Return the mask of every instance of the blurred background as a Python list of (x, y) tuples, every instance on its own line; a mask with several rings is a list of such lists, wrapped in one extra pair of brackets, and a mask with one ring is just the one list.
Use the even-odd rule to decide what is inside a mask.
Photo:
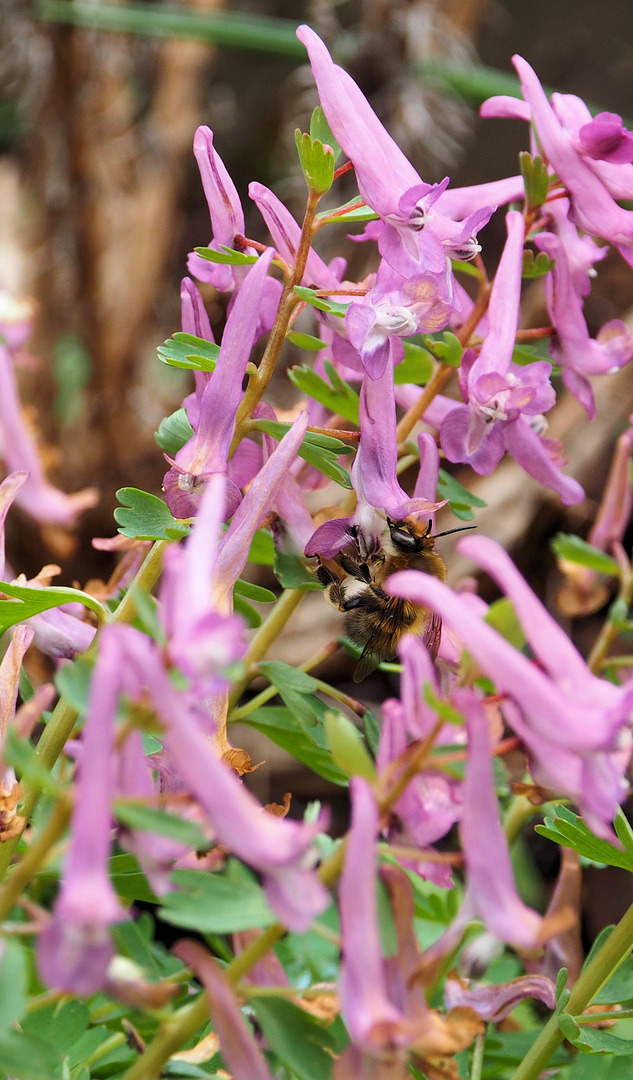
[[(258, 213), (248, 208), (247, 186), (252, 179), (265, 183), (300, 217), (305, 192), (294, 149), (294, 128), (306, 128), (317, 97), (294, 26), (307, 20), (361, 85), (378, 114), (427, 182), (449, 175), (456, 186), (516, 174), (518, 152), (526, 146), (525, 126), (511, 121), (479, 121), (477, 107), (487, 96), (517, 89), (510, 58), (515, 51), (526, 57), (547, 87), (579, 95), (596, 108), (633, 118), (633, 6), (629, 0), (530, 0), (364, 0), (285, 0), (182, 0), (180, 5), (72, 0), (2, 0), (0, 7), (0, 287), (35, 299), (35, 332), (19, 363), (21, 398), (53, 481), (67, 492), (94, 485), (100, 492), (100, 504), (83, 515), (75, 533), (39, 527), (17, 509), (9, 518), (8, 557), (15, 570), (33, 576), (45, 562), (60, 561), (62, 584), (110, 575), (112, 555), (92, 549), (91, 537), (114, 535), (115, 490), (128, 484), (159, 494), (165, 465), (152, 437), (162, 417), (180, 405), (191, 376), (159, 364), (155, 347), (180, 327), (179, 287), (189, 250), (211, 239), (208, 211), (191, 147), (196, 126), (206, 123), (245, 204), (248, 236), (266, 239)], [(633, 370), (595, 381), (599, 417), (589, 426), (577, 403), (562, 393), (548, 432), (564, 440), (571, 471), (586, 487), (588, 502), (567, 510), (509, 461), (485, 479), (463, 469), (458, 478), (488, 504), (476, 517), (482, 531), (506, 545), (539, 593), (550, 602), (560, 584), (548, 541), (557, 529), (586, 534), (601, 494), (613, 445), (633, 408)], [(585, 309), (592, 334), (611, 317), (631, 318), (633, 273), (618, 255), (608, 255)], [(306, 654), (302, 635), (332, 637), (337, 631), (336, 614), (312, 593), (298, 613), (291, 640), (281, 643), (280, 659)], [(374, 267), (375, 254), (333, 233), (324, 237), (323, 256), (343, 253), (350, 259), (350, 276), (361, 277)], [(503, 216), (498, 214), (482, 235), (486, 265), (492, 274), (504, 240)], [(525, 291), (525, 326), (546, 322), (539, 281)], [(224, 300), (208, 290), (204, 294), (217, 338), (222, 332)], [(570, 629), (583, 652), (599, 624), (584, 618)], [(280, 407), (291, 405), (290, 387), (280, 378), (273, 392)], [(354, 193), (350, 176), (335, 189), (337, 205)], [(376, 675), (375, 699), (393, 690), (385, 676)], [(470, 570), (456, 558), (449, 563), (452, 581)], [(333, 677), (350, 678), (343, 659)]]

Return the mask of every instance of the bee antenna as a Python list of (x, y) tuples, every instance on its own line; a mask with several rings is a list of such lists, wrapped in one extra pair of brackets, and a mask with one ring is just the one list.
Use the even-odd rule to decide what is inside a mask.
[(435, 538), (441, 537), (455, 533), (461, 531), (465, 531), (477, 528), (477, 525), (471, 525), (469, 526), (464, 526), (455, 528), (444, 532), (439, 534), (435, 534)]

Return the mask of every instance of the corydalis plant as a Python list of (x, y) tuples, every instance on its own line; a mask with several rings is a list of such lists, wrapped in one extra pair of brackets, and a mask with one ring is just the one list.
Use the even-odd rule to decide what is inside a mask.
[[(309, 557), (356, 569), (347, 600), (373, 618), (384, 618), (385, 595), (371, 577), (384, 564), (386, 523), (418, 518), (426, 526), (446, 504), (464, 518), (482, 503), (441, 466), (446, 461), (493, 474), (506, 452), (567, 505), (584, 498), (577, 480), (561, 470), (562, 447), (544, 433), (556, 397), (549, 360), (520, 351), (522, 274), (543, 273), (551, 326), (539, 330), (567, 386), (593, 415), (592, 376), (626, 364), (631, 353), (627, 327), (613, 322), (591, 338), (582, 311), (605, 240), (630, 256), (630, 214), (614, 200), (631, 197), (632, 137), (611, 113), (591, 119), (576, 98), (546, 99), (530, 67), (517, 58), (525, 101), (492, 100), (482, 111), (531, 118), (542, 157), (523, 159), (522, 174), (463, 189), (425, 182), (386, 132), (362, 93), (311, 29), (301, 27), (323, 107), (296, 140), (309, 194), (301, 225), (270, 189), (253, 182), (248, 192), (271, 236), (266, 245), (245, 236), (245, 214), (209, 128), (199, 128), (193, 144), (211, 217), (212, 240), (188, 256), (192, 277), (228, 296), (226, 326), (217, 344), (201, 294), (191, 277), (181, 283), (182, 330), (160, 348), (162, 360), (194, 371), (194, 387), (156, 435), (170, 465), (163, 498), (125, 488), (116, 514), (122, 535), (99, 546), (127, 548), (122, 566), (101, 596), (51, 587), (51, 567), (29, 583), (4, 572), (0, 677), (4, 795), (1, 843), (0, 1057), (16, 1076), (94, 1075), (149, 1080), (173, 1072), (329, 1080), (500, 1075), (537, 1080), (564, 1037), (586, 1052), (622, 1054), (619, 1034), (586, 1026), (593, 996), (607, 1006), (628, 994), (633, 917), (630, 911), (580, 975), (579, 911), (567, 856), (547, 913), (534, 909), (517, 887), (510, 848), (540, 800), (564, 799), (575, 806), (548, 807), (544, 833), (592, 860), (632, 869), (633, 840), (621, 812), (631, 754), (629, 662), (609, 651), (628, 620), (633, 574), (622, 542), (630, 510), (630, 430), (623, 436), (590, 546), (558, 540), (585, 573), (616, 579), (619, 594), (588, 661), (581, 656), (500, 547), (482, 535), (461, 541), (463, 553), (492, 577), (506, 597), (489, 608), (468, 580), (456, 589), (413, 570), (390, 577), (384, 587), (444, 619), (437, 666), (418, 636), (401, 637), (401, 684), (375, 711), (314, 672), (339, 646), (319, 640), (318, 611), (303, 639), (292, 614), (316, 583)], [(274, 789), (265, 807), (240, 777), (254, 767), (236, 732), (239, 721), (351, 795), (351, 827), (334, 841), (326, 835), (329, 812)], [(14, 418), (0, 404), (4, 459), (13, 472), (0, 484), (0, 561), (4, 562), (4, 527), (16, 495), (42, 516), (42, 498), (65, 521), (72, 505), (47, 484), (22, 428), (13, 447)], [(365, 221), (360, 240), (377, 245), (375, 273), (352, 282), (340, 256), (327, 266), (312, 245), (322, 227)], [(304, 352), (290, 379), (304, 397), (289, 416), (268, 400), (288, 339)], [(497, 208), (512, 202), (499, 269), (489, 278), (478, 233)], [(336, 183), (339, 148), (356, 174), (360, 195), (348, 206), (320, 211), (321, 197)], [(502, 1026), (484, 1043), (484, 1032), (529, 996), (541, 1001), (553, 1018), (517, 1013), (519, 1050)], [(26, 332), (5, 322), (0, 375), (13, 394), (12, 359)], [(60, 700), (49, 714), (50, 689), (29, 660), (32, 639), (55, 668)], [(161, 946), (140, 903), (197, 940)], [(274, 650), (285, 627), (302, 654), (293, 667)], [(509, 752), (529, 799), (510, 793), (504, 761)], [(556, 957), (569, 958), (569, 969), (550, 982)], [(252, 581), (253, 568), (264, 564), (267, 588)], [(30, 736), (40, 716), (43, 732), (35, 749)], [(461, 283), (466, 259), (474, 295)], [(36, 948), (38, 977), (23, 944)]]

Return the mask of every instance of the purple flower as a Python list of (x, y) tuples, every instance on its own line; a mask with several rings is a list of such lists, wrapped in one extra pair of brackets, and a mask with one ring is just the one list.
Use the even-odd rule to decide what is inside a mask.
[(290, 929), (303, 933), (328, 904), (329, 897), (314, 870), (316, 855), (313, 846), (314, 837), (324, 826), (324, 817), (311, 825), (279, 818), (265, 811), (241, 783), (232, 769), (221, 760), (199, 724), (197, 712), (189, 696), (175, 689), (163, 665), (158, 648), (146, 637), (130, 627), (115, 625), (104, 628), (101, 639), (102, 645), (94, 679), (98, 671), (97, 691), (107, 678), (108, 693), (103, 695), (101, 708), (113, 715), (120, 691), (136, 701), (145, 691), (165, 729), (163, 739), (170, 767), (197, 801), (211, 824), (217, 842), (262, 874), (267, 899), (279, 919)]
[[(382, 706), (383, 720), (376, 767), (382, 772), (406, 751), (412, 740), (422, 740), (430, 735), (436, 720), (436, 713), (424, 700), (425, 687), (429, 687), (435, 694), (439, 692), (433, 663), (423, 642), (413, 635), (406, 635), (401, 642), (398, 650), (403, 663), (400, 700), (388, 699)], [(427, 768), (415, 776), (395, 805), (387, 836), (391, 844), (424, 850), (447, 834), (462, 814), (461, 784), (437, 769)], [(443, 888), (453, 887), (451, 866), (423, 859), (398, 855), (399, 862)], [(449, 724), (437, 736), (436, 745), (459, 742), (459, 733)]]
[(468, 463), (480, 474), (487, 475), (493, 472), (507, 449), (528, 474), (557, 491), (565, 505), (582, 501), (585, 493), (576, 481), (562, 474), (551, 457), (547, 443), (540, 438), (545, 425), (543, 414), (555, 404), (555, 393), (549, 381), (551, 366), (545, 361), (538, 361), (525, 367), (513, 364), (511, 359), (518, 327), (524, 230), (522, 214), (512, 210), (507, 216), (508, 237), (495, 279), (488, 312), (489, 329), (478, 356), (466, 350), (460, 371), (460, 385), (467, 404), (450, 409), (441, 424), (440, 435), (442, 448), (450, 461)]
[[(296, 262), (301, 234), (301, 229), (285, 205), (265, 186), (257, 182), (252, 182), (249, 186), (249, 195), (260, 211), (268, 228), (276, 250), (291, 268)], [(340, 281), (336, 274), (327, 266), (316, 252), (311, 248), (308, 254), (303, 280), (305, 284), (322, 289), (339, 289)]]
[[(598, 163), (591, 157), (580, 153), (569, 134), (550, 105), (538, 79), (530, 65), (521, 56), (514, 56), (513, 62), (521, 80), (523, 96), (530, 107), (533, 122), (540, 142), (549, 164), (569, 193), (572, 219), (578, 227), (595, 236), (603, 237), (619, 249), (626, 261), (633, 265), (633, 212), (619, 207), (596, 170)], [(606, 161), (609, 170), (628, 169), (627, 164), (619, 165)]]
[(219, 614), (212, 599), (213, 578), (223, 521), (225, 517), (224, 496), (226, 477), (216, 473), (209, 481), (202, 496), (197, 517), (190, 535), (183, 544), (173, 545), (166, 551), (161, 601), (161, 619), (167, 635), (167, 652), (170, 659), (196, 686), (197, 692), (203, 696), (212, 694), (225, 683), (224, 670), (243, 655), (246, 647), (243, 621), (236, 616)]
[[(259, 258), (245, 278), (227, 322), (216, 366), (201, 395), (198, 424), (194, 435), (177, 454), (164, 480), (167, 504), (175, 515), (183, 518), (195, 516), (200, 494), (209, 478), (216, 473), (227, 475), (228, 454), (235, 429), (236, 413), (242, 398), (242, 383), (258, 325), (259, 309), (267, 273), (274, 253), (271, 248)], [(231, 516), (241, 499), (241, 494), (234, 482), (227, 480), (227, 515)]]
[(5, 523), (8, 512), (17, 494), (28, 478), (28, 473), (22, 470), (9, 474), (0, 484), (0, 580), (5, 580)]
[(354, 164), (361, 197), (382, 219), (383, 227), (380, 231), (379, 246), (382, 256), (407, 279), (420, 271), (444, 274), (447, 257), (470, 259), (480, 250), (475, 238), (476, 233), (486, 222), (494, 210), (492, 206), (477, 210), (464, 221), (456, 222), (443, 215), (435, 205), (448, 184), (448, 178), (437, 186), (424, 183), (406, 157), (388, 134), (355, 82), (342, 68), (334, 64), (323, 42), (308, 26), (300, 26), (296, 34), (308, 51), (322, 106), (336, 140)]
[(189, 939), (177, 942), (173, 949), (174, 954), (191, 968), (203, 984), (207, 994), (210, 1013), (224, 1059), (234, 1080), (274, 1080), (253, 1035), (246, 1026), (233, 990), (220, 966), (203, 946)]
[[(219, 252), (221, 246), (235, 248), (235, 234), (244, 235), (245, 225), (242, 207), (236, 188), (213, 144), (213, 133), (207, 126), (200, 126), (194, 136), (194, 152), (199, 168), (213, 228), (213, 238), (208, 246)], [(188, 271), (199, 280), (211, 283), (221, 292), (231, 292), (240, 281), (243, 268), (213, 263), (192, 252), (188, 257)]]
[(445, 1006), (449, 1009), (461, 1007), (474, 1009), (487, 1023), (496, 1023), (508, 1016), (519, 1003), (527, 998), (533, 998), (542, 1002), (552, 1011), (555, 1007), (555, 987), (551, 980), (543, 976), (527, 975), (516, 978), (507, 983), (490, 985), (480, 984), (472, 985), (469, 980), (463, 980), (452, 971), (447, 978), (445, 986)]
[(468, 739), (468, 763), (463, 788), (463, 812), (460, 824), (460, 833), (467, 875), (467, 888), (464, 903), (499, 939), (515, 945), (529, 948), (538, 945), (542, 919), (520, 900), (516, 888), (507, 841), (499, 817), (499, 808), (495, 792), (488, 715), (471, 690), (454, 690), (453, 703), (465, 714)]
[(411, 570), (393, 576), (387, 585), (392, 593), (432, 607), (461, 638), (482, 669), (508, 698), (503, 707), (509, 722), (529, 750), (533, 779), (574, 799), (591, 828), (601, 836), (612, 838), (611, 823), (625, 791), (624, 775), (631, 754), (630, 713), (633, 702), (633, 685), (618, 687), (593, 675), (565, 634), (539, 602), (502, 548), (484, 536), (460, 540), (458, 550), (481, 565), (508, 594), (542, 670), (520, 653), (473, 612), (443, 583)]
[(2, 323), (0, 326), (0, 453), (9, 472), (27, 472), (28, 478), (17, 494), (16, 503), (22, 507), (39, 522), (67, 525), (73, 524), (79, 514), (97, 503), (98, 495), (96, 489), (90, 487), (69, 496), (56, 488), (46, 479), (35, 440), (22, 415), (15, 375), (9, 349), (1, 343)]
[(591, 339), (582, 310), (582, 301), (576, 290), (565, 246), (561, 238), (553, 233), (540, 233), (535, 238), (535, 245), (556, 262), (545, 279), (544, 286), (549, 315), (555, 331), (549, 352), (553, 360), (561, 365), (564, 383), (584, 407), (592, 420), (595, 415), (595, 402), (588, 376), (615, 372), (633, 357), (633, 335), (622, 320), (612, 320), (603, 326), (595, 339)]
[(403, 1017), (387, 996), (377, 917), (376, 884), (377, 861), (376, 842), (379, 825), (378, 807), (370, 785), (361, 777), (353, 777), (350, 782), (352, 805), (352, 819), (347, 844), (344, 866), (339, 885), (339, 903), (343, 949), (339, 987), (342, 1015), (353, 1042), (363, 1049), (377, 1053), (388, 1048), (404, 1047), (411, 1042), (411, 1032)]
[(213, 589), (218, 610), (223, 611), (229, 610), (229, 598), (234, 585), (247, 561), (251, 542), (255, 532), (261, 525), (265, 516), (274, 504), (286, 480), (288, 471), (295, 461), (306, 431), (308, 422), (307, 413), (302, 412), (265, 463), (249, 487), (232, 520), (228, 530), (220, 544), (213, 580)]
[(111, 821), (110, 801), (114, 786), (113, 727), (120, 684), (117, 672), (120, 661), (118, 643), (111, 631), (102, 635), (98, 661), (94, 669), (87, 712), (82, 735), (82, 751), (72, 815), (70, 844), (64, 867), (59, 895), (55, 903), (51, 919), (38, 941), (38, 966), (41, 977), (47, 985), (86, 997), (105, 987), (109, 965), (114, 953), (110, 932), (110, 925), (127, 917), (115, 894), (108, 873)]
[(389, 360), (391, 338), (409, 337), (418, 332), (435, 332), (446, 326), (454, 310), (450, 270), (440, 274), (424, 273), (405, 279), (383, 259), (378, 269), (375, 285), (360, 302), (353, 302), (348, 307), (345, 323), (349, 340), (360, 355), (367, 374), (373, 379), (383, 375)]
[[(318, 554), (330, 559), (351, 542), (352, 535), (349, 529), (355, 525), (370, 547), (376, 546), (385, 526), (383, 514), (398, 522), (410, 514), (429, 514), (437, 510), (444, 502), (431, 502), (426, 498), (409, 498), (400, 486), (397, 477), (397, 465), (398, 459), (393, 371), (393, 363), (389, 362), (382, 376), (375, 379), (365, 376), (361, 387), (359, 417), (361, 435), (360, 446), (352, 470), (352, 482), (358, 497), (357, 510), (352, 517), (331, 520), (320, 526), (309, 540), (305, 550), (308, 556)], [(393, 339), (389, 345), (393, 350)]]

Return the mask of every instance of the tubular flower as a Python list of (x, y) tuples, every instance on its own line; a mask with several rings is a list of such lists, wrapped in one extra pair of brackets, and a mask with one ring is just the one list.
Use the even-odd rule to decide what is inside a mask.
[(349, 531), (356, 526), (369, 545), (376, 544), (385, 526), (383, 513), (396, 522), (411, 514), (429, 514), (435, 512), (443, 503), (416, 496), (409, 498), (400, 486), (397, 477), (397, 465), (398, 461), (393, 366), (392, 360), (379, 378), (372, 379), (366, 374), (362, 384), (360, 398), (359, 423), (361, 434), (360, 447), (352, 468), (352, 482), (358, 497), (358, 505), (354, 516), (327, 521), (315, 531), (306, 546), (305, 553), (309, 556), (318, 554), (327, 559), (333, 557), (350, 543), (353, 534)]
[(549, 315), (555, 331), (550, 348), (552, 359), (561, 366), (564, 383), (584, 407), (590, 419), (594, 418), (596, 410), (593, 392), (587, 376), (614, 372), (629, 362), (633, 356), (633, 335), (622, 320), (612, 320), (603, 326), (594, 340), (590, 336), (582, 309), (582, 302), (575, 289), (565, 246), (561, 238), (552, 233), (540, 233), (535, 238), (535, 245), (554, 261), (554, 266), (545, 279), (544, 286)]
[[(213, 144), (213, 133), (207, 126), (200, 126), (195, 133), (193, 150), (198, 164), (211, 219), (213, 237), (209, 246), (218, 252), (221, 247), (235, 248), (235, 236), (244, 234), (245, 226), (243, 210), (236, 188)], [(188, 257), (188, 270), (196, 279), (211, 283), (221, 292), (230, 292), (241, 282), (244, 268), (222, 265), (206, 260), (192, 251)], [(248, 253), (256, 254), (251, 248)]]
[(82, 735), (82, 751), (72, 817), (71, 839), (65, 863), (60, 891), (49, 923), (39, 938), (38, 961), (39, 971), (46, 984), (84, 997), (106, 987), (108, 968), (115, 952), (110, 936), (111, 925), (127, 917), (114, 892), (108, 872), (108, 860), (110, 852), (111, 813), (110, 801), (114, 787), (114, 721), (120, 684), (119, 677), (120, 656), (116, 637), (104, 633), (92, 679), (89, 703)]
[[(383, 720), (376, 767), (382, 772), (406, 751), (412, 740), (422, 740), (430, 735), (436, 720), (436, 713), (426, 702), (424, 696), (426, 686), (438, 693), (435, 670), (427, 649), (420, 639), (407, 634), (400, 643), (399, 652), (403, 665), (401, 680), (401, 700), (389, 699), (382, 706)], [(387, 835), (390, 843), (423, 851), (445, 835), (460, 817), (462, 810), (461, 784), (438, 769), (427, 768), (412, 779), (394, 807)], [(401, 863), (444, 888), (452, 888), (452, 871), (450, 866), (427, 860), (422, 853), (419, 858), (399, 856)], [(451, 725), (447, 725), (436, 737), (435, 746), (458, 741), (459, 735)]]
[(192, 940), (182, 940), (175, 945), (173, 951), (182, 961), (192, 968), (204, 986), (208, 997), (210, 1013), (215, 1031), (219, 1039), (222, 1054), (234, 1080), (274, 1080), (252, 1033), (248, 1030), (231, 986), (219, 965), (202, 945)]
[(594, 676), (567, 637), (531, 591), (501, 547), (484, 537), (462, 539), (457, 548), (484, 568), (510, 597), (542, 670), (515, 649), (463, 603), (446, 585), (418, 572), (406, 571), (389, 579), (389, 592), (432, 607), (461, 638), (480, 666), (507, 698), (503, 707), (509, 722), (528, 748), (534, 780), (563, 793), (576, 802), (591, 828), (602, 836), (612, 838), (611, 822), (625, 793), (624, 775), (630, 758), (630, 714), (633, 703), (633, 687), (629, 684), (619, 687)]
[(513, 62), (521, 81), (523, 96), (530, 108), (532, 120), (546, 158), (569, 194), (572, 219), (578, 227), (594, 236), (603, 237), (617, 248), (629, 264), (633, 264), (633, 212), (619, 207), (596, 166), (601, 165), (603, 173), (617, 181), (617, 170), (630, 170), (628, 164), (615, 164), (611, 161), (600, 162), (586, 152), (592, 146), (594, 154), (600, 140), (593, 139), (599, 129), (595, 126), (586, 133), (586, 141), (572, 138), (550, 104), (534, 71), (522, 57), (514, 56)]
[[(172, 464), (173, 468), (165, 476), (166, 501), (175, 516), (183, 518), (195, 516), (200, 493), (211, 475), (218, 473), (227, 475), (229, 450), (235, 430), (236, 415), (242, 396), (242, 383), (257, 329), (259, 309), (267, 273), (274, 253), (271, 248), (259, 258), (245, 278), (227, 322), (216, 366), (200, 397), (198, 425), (194, 435), (178, 452)], [(230, 479), (227, 484), (227, 515), (231, 516), (241, 499), (240, 490)]]
[(353, 163), (362, 199), (379, 215), (383, 224), (379, 237), (379, 247), (383, 257), (406, 278), (421, 272), (445, 274), (447, 257), (466, 259), (474, 257), (480, 249), (475, 239), (477, 231), (486, 223), (495, 208), (491, 206), (476, 210), (462, 222), (455, 222), (439, 211), (436, 204), (447, 187), (448, 179), (437, 185), (426, 184), (385, 129), (355, 82), (342, 68), (334, 64), (323, 42), (308, 26), (300, 26), (296, 34), (308, 51), (322, 106), (336, 140)]
[(13, 354), (30, 337), (31, 327), (24, 310), (25, 304), (0, 291), (0, 454), (9, 472), (24, 472), (27, 476), (26, 482), (16, 489), (16, 503), (39, 522), (66, 525), (72, 525), (81, 512), (96, 505), (99, 496), (95, 488), (88, 488), (70, 495), (59, 490), (46, 479), (35, 439), (26, 424), (22, 413), (12, 358)]
[(390, 338), (408, 337), (419, 332), (436, 332), (448, 324), (455, 306), (452, 294), (450, 276), (446, 273), (442, 274), (424, 273), (405, 279), (383, 259), (378, 269), (375, 285), (359, 303), (354, 302), (349, 305), (345, 322), (349, 339), (360, 355), (369, 378), (375, 379), (383, 375), (390, 357)]
[(441, 447), (450, 461), (469, 463), (480, 474), (487, 475), (493, 471), (507, 449), (528, 474), (557, 491), (565, 505), (582, 501), (585, 493), (576, 481), (562, 474), (550, 456), (547, 443), (539, 436), (545, 424), (543, 414), (555, 404), (555, 393), (549, 381), (552, 366), (541, 360), (522, 368), (511, 361), (518, 326), (524, 229), (523, 216), (513, 210), (507, 214), (508, 237), (493, 287), (488, 314), (489, 330), (478, 356), (466, 353), (459, 374), (466, 405), (449, 408), (440, 428)]

